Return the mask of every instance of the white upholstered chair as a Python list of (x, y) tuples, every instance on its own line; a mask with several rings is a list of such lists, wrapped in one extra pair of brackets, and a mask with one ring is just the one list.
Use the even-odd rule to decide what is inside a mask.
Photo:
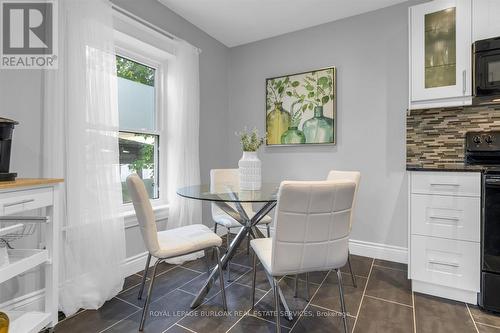
[[(226, 192), (230, 188), (239, 188), (239, 173), (238, 169), (212, 169), (210, 172), (210, 190), (213, 192)], [(231, 230), (233, 228), (241, 227), (241, 224), (226, 213), (220, 208), (216, 204), (212, 203), (211, 205), (212, 213), (212, 218), (215, 222), (214, 227), (214, 231), (216, 234), (218, 225), (225, 227), (227, 232), (226, 237), (226, 249), (229, 249)], [(260, 225), (265, 224), (267, 229), (267, 236), (270, 237), (270, 224), (272, 220), (271, 216), (265, 215), (259, 223)], [(241, 203), (242, 206), (249, 218), (252, 218), (255, 214), (251, 203)], [(230, 280), (230, 263), (228, 262), (227, 266), (228, 276), (228, 280)], [(247, 245), (247, 255), (248, 253), (250, 238), (248, 238)], [(232, 207), (236, 210), (235, 204), (227, 203)]]
[(280, 332), (280, 306), (277, 277), (282, 276), (335, 269), (337, 274), (344, 328), (347, 333), (346, 310), (343, 292), (342, 277), (339, 269), (346, 264), (348, 257), (348, 244), (350, 229), (350, 218), (356, 184), (349, 181), (283, 181), (280, 186), (275, 216), (275, 233), (273, 238), (252, 239), (251, 246), (254, 252), (252, 295), (252, 310), (255, 300), (256, 259), (259, 258), (265, 272), (273, 283), (273, 287), (276, 317), (276, 332)]
[[(360, 172), (356, 171), (349, 171), (331, 170), (327, 176), (327, 180), (332, 181), (353, 181), (356, 185), (354, 197), (352, 211), (351, 209), (350, 224), (350, 230), (352, 227), (353, 215), (356, 205), (358, 191), (359, 187), (360, 179)], [(350, 254), (348, 260), (348, 265), (351, 275), (352, 282), (354, 287), (358, 287), (357, 286), (355, 275), (352, 269), (350, 259)]]
[(227, 307), (222, 269), (219, 247), (222, 245), (222, 239), (203, 224), (195, 224), (191, 225), (158, 232), (157, 230), (155, 216), (148, 195), (147, 191), (142, 180), (135, 173), (127, 177), (127, 187), (133, 203), (140, 229), (146, 248), (149, 253), (143, 276), (138, 298), (141, 299), (151, 257), (157, 258), (153, 270), (146, 300), (143, 309), (139, 330), (143, 331), (146, 315), (150, 301), (158, 265), (165, 260), (204, 250), (211, 249), (215, 250), (217, 257), (220, 284), (224, 310), (227, 311)]

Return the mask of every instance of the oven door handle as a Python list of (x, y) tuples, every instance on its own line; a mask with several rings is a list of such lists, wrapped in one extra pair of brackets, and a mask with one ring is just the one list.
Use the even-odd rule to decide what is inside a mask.
[(500, 185), (500, 178), (489, 178), (485, 179), (485, 184), (492, 185)]

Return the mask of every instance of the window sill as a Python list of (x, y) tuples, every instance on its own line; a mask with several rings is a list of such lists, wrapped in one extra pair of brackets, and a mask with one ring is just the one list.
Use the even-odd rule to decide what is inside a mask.
[[(136, 216), (135, 210), (131, 206), (132, 210), (127, 210), (122, 213), (122, 217), (124, 218), (124, 222), (125, 228), (126, 229), (138, 226), (138, 222)], [(169, 210), (169, 205), (167, 204), (161, 204), (153, 206), (153, 210), (155, 214), (156, 219), (157, 223), (160, 220), (166, 219), (168, 218)]]

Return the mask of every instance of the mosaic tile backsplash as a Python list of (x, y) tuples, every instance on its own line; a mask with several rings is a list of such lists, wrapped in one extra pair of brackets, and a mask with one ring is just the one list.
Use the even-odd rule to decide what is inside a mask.
[(493, 106), (477, 106), (450, 108), (414, 110), (407, 117), (407, 164), (434, 167), (446, 167), (464, 163), (464, 147), (465, 133), (469, 131), (477, 131), (500, 130), (500, 105)]

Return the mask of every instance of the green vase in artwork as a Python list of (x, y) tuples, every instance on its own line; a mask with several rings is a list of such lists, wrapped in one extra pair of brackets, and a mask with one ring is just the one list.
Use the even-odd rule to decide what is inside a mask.
[(334, 119), (323, 116), (323, 106), (316, 106), (314, 109), (314, 116), (303, 123), (303, 132), (306, 139), (306, 143), (333, 143), (333, 136), (334, 134), (333, 129)]
[(291, 118), (289, 112), (283, 109), (282, 103), (275, 103), (274, 109), (267, 114), (266, 121), (267, 144), (281, 144), (281, 137), (290, 125)]
[(292, 127), (292, 126), (288, 128), (288, 129), (281, 137), (281, 144), (302, 144), (306, 143), (306, 139), (304, 133), (297, 128), (299, 127)]

